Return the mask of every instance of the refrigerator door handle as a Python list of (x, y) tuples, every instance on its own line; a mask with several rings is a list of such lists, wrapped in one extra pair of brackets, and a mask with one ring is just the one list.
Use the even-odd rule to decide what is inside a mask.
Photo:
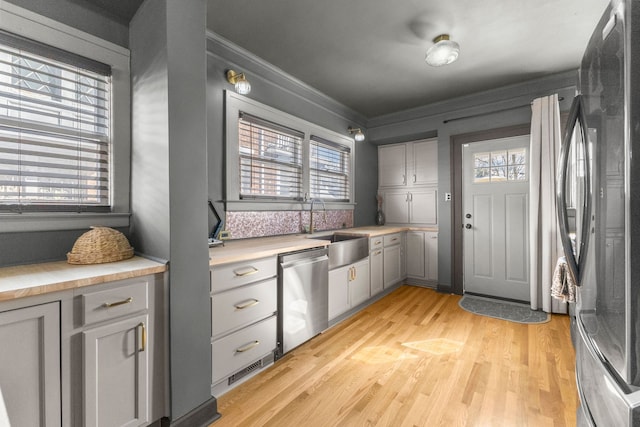
[[(574, 98), (571, 108), (561, 147), (557, 180), (557, 209), (560, 235), (568, 266), (576, 284), (580, 286), (583, 267), (585, 261), (591, 224), (591, 196), (590, 192), (591, 170), (588, 160), (589, 156), (587, 144), (587, 129), (585, 112), (582, 95), (578, 95)], [(578, 247), (575, 248), (569, 235), (569, 225), (566, 189), (570, 150), (575, 127), (580, 121), (580, 130), (585, 155), (584, 176), (584, 187), (585, 193), (582, 206), (576, 207), (582, 210), (583, 215), (582, 228), (575, 231), (579, 236)]]

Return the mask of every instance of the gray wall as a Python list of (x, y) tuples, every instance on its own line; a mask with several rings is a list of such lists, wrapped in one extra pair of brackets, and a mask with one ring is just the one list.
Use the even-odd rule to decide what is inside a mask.
[(128, 23), (117, 17), (106, 15), (102, 9), (92, 4), (85, 0), (7, 0), (8, 2), (29, 10), (88, 33), (105, 40), (124, 47), (128, 47)]
[(205, 26), (206, 0), (146, 0), (130, 24), (130, 42), (132, 57), (132, 108), (133, 114), (132, 147), (132, 241), (142, 252), (169, 260), (171, 405), (171, 416), (174, 421), (211, 399), (210, 391), (211, 375), (209, 280), (208, 252), (206, 239), (207, 219), (206, 203), (207, 191), (206, 98)]
[(452, 192), (451, 183), (450, 145), (452, 136), (468, 133), (530, 123), (531, 115), (530, 103), (534, 99), (541, 96), (557, 93), (565, 99), (560, 103), (561, 111), (568, 110), (576, 90), (577, 76), (576, 72), (572, 71), (534, 80), (521, 84), (508, 86), (494, 90), (462, 97), (439, 103), (371, 119), (368, 123), (369, 136), (373, 144), (384, 144), (408, 141), (429, 136), (438, 136), (438, 225), (439, 229), (438, 250), (438, 274), (439, 290), (448, 291), (452, 282), (451, 260), (452, 242), (451, 217), (452, 205), (443, 199), (446, 192)]
[[(230, 69), (245, 73), (252, 86), (252, 90), (248, 97), (277, 109), (345, 135), (349, 126), (364, 128), (365, 118), (352, 110), (307, 86), (261, 60), (250, 53), (230, 44), (212, 34), (207, 43), (207, 79), (208, 129), (207, 136), (209, 151), (209, 197), (214, 201), (223, 200), (225, 183), (224, 150), (224, 90), (233, 90), (233, 86), (226, 81), (225, 72)], [(371, 225), (375, 223), (377, 175), (377, 148), (366, 141), (356, 143), (355, 154), (356, 158), (355, 197), (357, 204), (354, 214), (354, 225)], [(217, 203), (216, 208), (222, 213), (224, 204)]]

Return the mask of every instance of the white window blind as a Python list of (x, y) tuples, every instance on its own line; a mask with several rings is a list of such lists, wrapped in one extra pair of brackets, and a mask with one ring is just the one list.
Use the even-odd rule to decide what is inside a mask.
[(350, 148), (340, 144), (325, 140), (316, 136), (312, 136), (310, 143), (310, 194), (312, 198), (318, 198), (336, 201), (350, 201)]
[(239, 130), (240, 178), (240, 198), (268, 198), (297, 199), (302, 197), (302, 144), (304, 137), (304, 133), (240, 112), (238, 123)]
[(79, 210), (102, 211), (109, 210), (110, 198), (110, 105), (111, 69), (106, 65), (0, 31), (0, 209), (16, 211), (41, 210)]

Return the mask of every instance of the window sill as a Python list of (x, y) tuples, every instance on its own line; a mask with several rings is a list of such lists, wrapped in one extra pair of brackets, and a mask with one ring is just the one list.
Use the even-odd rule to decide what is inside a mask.
[(129, 223), (130, 213), (39, 213), (5, 214), (0, 214), (0, 233), (49, 231), (64, 230), (88, 229), (92, 226), (99, 225), (109, 227), (128, 227)]

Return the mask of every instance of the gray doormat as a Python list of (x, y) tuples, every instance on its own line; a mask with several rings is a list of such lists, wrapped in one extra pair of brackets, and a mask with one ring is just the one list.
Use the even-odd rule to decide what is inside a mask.
[(550, 321), (550, 315), (542, 311), (532, 311), (528, 305), (514, 302), (498, 300), (465, 294), (459, 302), (460, 307), (469, 312), (476, 314), (505, 320), (520, 323), (530, 324), (535, 323), (544, 323)]

